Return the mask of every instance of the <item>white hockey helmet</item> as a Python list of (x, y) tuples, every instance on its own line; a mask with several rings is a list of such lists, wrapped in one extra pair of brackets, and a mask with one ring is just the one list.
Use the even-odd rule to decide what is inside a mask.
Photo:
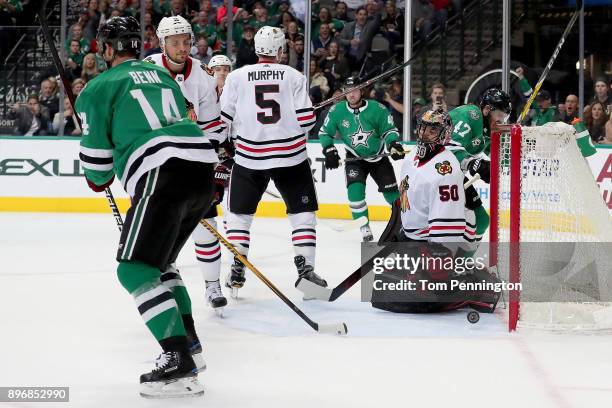
[(184, 34), (189, 34), (191, 38), (191, 43), (194, 44), (194, 36), (191, 25), (186, 19), (181, 16), (163, 17), (158, 26), (156, 33), (161, 45), (163, 50), (165, 39), (166, 37), (175, 35)]
[(254, 37), (255, 52), (258, 55), (270, 56), (277, 57), (279, 49), (283, 48), (285, 44), (285, 36), (282, 30), (279, 28), (268, 26), (262, 26), (257, 32)]
[(214, 55), (210, 60), (208, 64), (208, 67), (212, 69), (215, 67), (220, 66), (229, 66), (231, 71), (232, 64), (230, 60), (227, 56), (223, 55)]

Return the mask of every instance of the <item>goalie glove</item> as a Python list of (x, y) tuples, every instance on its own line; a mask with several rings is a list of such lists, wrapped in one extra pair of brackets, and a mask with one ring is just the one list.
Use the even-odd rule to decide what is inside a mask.
[(389, 144), (388, 149), (390, 155), (393, 160), (400, 160), (404, 158), (405, 152), (401, 143), (397, 141), (394, 141)]
[(325, 168), (329, 170), (333, 169), (337, 169), (340, 165), (340, 157), (337, 150), (335, 146), (332, 145), (324, 149), (323, 153), (325, 157)]
[(485, 183), (490, 184), (490, 161), (482, 158), (472, 159), (468, 164), (467, 169), (471, 176), (476, 176), (474, 175), (479, 174), (481, 178)]

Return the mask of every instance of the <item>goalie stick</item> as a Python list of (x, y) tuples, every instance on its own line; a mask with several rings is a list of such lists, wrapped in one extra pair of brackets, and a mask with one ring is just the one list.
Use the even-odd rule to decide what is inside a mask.
[[(326, 288), (316, 285), (309, 281), (300, 278), (296, 283), (296, 288), (304, 293), (305, 297), (331, 302), (335, 301), (371, 271), (375, 259), (381, 257), (385, 257), (394, 251), (397, 245), (392, 243), (385, 245), (371, 257), (333, 289)], [(464, 188), (468, 188), (476, 181), (480, 179), (480, 175), (476, 174), (473, 178), (464, 183)]]
[(582, 8), (582, 0), (578, 0), (576, 3), (576, 10), (573, 14), (560, 39), (553, 53), (534, 88), (521, 113), (517, 121), (517, 124), (521, 125), (526, 116), (541, 87), (554, 63), (579, 15)]
[(346, 323), (326, 324), (321, 324), (316, 322), (311, 319), (291, 301), (264, 275), (228, 241), (209, 223), (204, 219), (199, 222), (208, 230), (241, 262), (247, 267), (270, 289), (292, 310), (310, 326), (311, 328), (320, 333), (346, 335), (348, 331)]
[[(46, 19), (45, 10), (47, 1), (43, 0), (37, 12), (41, 25), (42, 32), (50, 50), (54, 64), (59, 74), (65, 91), (76, 117), (79, 126), (82, 130), (82, 124), (81, 119), (77, 112), (75, 104), (75, 98), (72, 92), (72, 88), (65, 72), (52, 38), (49, 29), (48, 23)], [(118, 228), (121, 231), (123, 227), (123, 220), (118, 208), (110, 187), (106, 187), (104, 191), (110, 208), (115, 219)]]

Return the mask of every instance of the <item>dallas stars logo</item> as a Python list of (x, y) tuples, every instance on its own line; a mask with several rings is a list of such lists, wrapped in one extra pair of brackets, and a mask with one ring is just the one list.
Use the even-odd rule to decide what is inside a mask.
[(351, 142), (353, 146), (354, 147), (358, 147), (358, 145), (363, 145), (364, 147), (368, 147), (368, 141), (369, 137), (373, 134), (373, 131), (367, 131), (369, 132), (364, 131), (361, 124), (360, 124), (357, 130), (358, 131), (351, 135)]

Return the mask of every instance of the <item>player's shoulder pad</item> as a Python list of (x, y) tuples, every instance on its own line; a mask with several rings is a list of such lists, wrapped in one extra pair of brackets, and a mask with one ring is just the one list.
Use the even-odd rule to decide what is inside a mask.
[(214, 72), (213, 71), (207, 64), (203, 63), (200, 66), (202, 70), (206, 73), (211, 76), (214, 76)]

